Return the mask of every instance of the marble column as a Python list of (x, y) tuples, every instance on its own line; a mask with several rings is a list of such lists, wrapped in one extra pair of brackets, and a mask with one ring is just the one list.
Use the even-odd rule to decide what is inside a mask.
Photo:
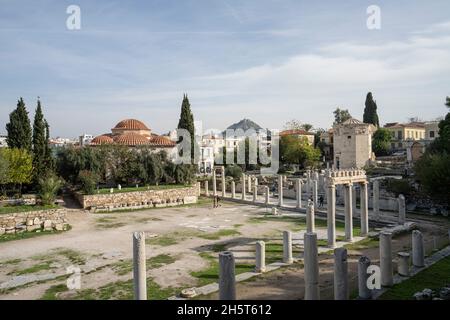
[(222, 176), (221, 175), (222, 186), (222, 197), (225, 198), (226, 196), (226, 183), (225, 168), (223, 165), (221, 168)]
[(246, 178), (245, 174), (242, 174), (242, 200), (246, 200)]
[(216, 196), (217, 194), (217, 182), (216, 171), (217, 170), (213, 169), (213, 178), (212, 176), (213, 180), (212, 182), (213, 184), (213, 196)]
[(301, 200), (302, 194), (302, 183), (301, 179), (296, 179), (296, 208), (301, 208), (302, 204), (302, 198)]
[(399, 213), (399, 221), (398, 219), (399, 224), (404, 224), (406, 221), (406, 207), (405, 198), (403, 195), (399, 195), (398, 199)]
[(205, 191), (205, 196), (207, 196), (208, 198), (209, 194), (209, 181), (207, 180), (206, 179), (204, 183)]
[(349, 300), (348, 275), (347, 250), (344, 248), (335, 248), (334, 251), (334, 300)]
[(418, 230), (414, 230), (412, 233), (412, 262), (414, 266), (419, 267), (424, 267), (425, 265), (424, 256), (425, 258), (424, 246), (424, 242), (422, 233)]
[(397, 254), (398, 262), (398, 274), (402, 276), (409, 276), (410, 256), (410, 254), (406, 252), (400, 252)]
[(378, 220), (380, 219), (379, 200), (379, 181), (377, 180), (376, 179), (373, 183), (373, 211), (375, 219)]
[(380, 260), (381, 282), (381, 286), (389, 287), (393, 285), (393, 274), (392, 251), (392, 233), (384, 231), (380, 233)]
[(235, 262), (234, 257), (232, 252), (227, 251), (219, 253), (219, 300), (236, 300), (235, 275)]
[(278, 177), (278, 204), (280, 207), (283, 206), (283, 177), (284, 176), (280, 175)]
[(265, 186), (265, 204), (268, 205), (270, 201), (270, 191), (268, 186)]
[(251, 193), (252, 191), (252, 176), (250, 175), (248, 175), (248, 192)]
[(361, 256), (358, 261), (358, 295), (360, 299), (370, 299), (372, 296), (371, 290), (368, 288), (367, 283), (368, 277), (369, 279), (369, 275), (367, 272), (368, 267), (372, 264), (369, 258), (365, 256)]
[(357, 198), (356, 185), (352, 185), (351, 192), (352, 190), (352, 208), (353, 216), (357, 217), (358, 216), (356, 202), (357, 202)]
[(260, 273), (266, 272), (264, 271), (266, 270), (265, 263), (265, 242), (263, 241), (257, 241), (256, 244), (255, 266), (255, 272)]
[(293, 263), (292, 244), (292, 233), (289, 231), (283, 231), (283, 262), (287, 264), (291, 264)]
[(304, 234), (304, 270), (305, 292), (305, 300), (320, 300), (319, 281), (319, 268), (318, 257), (317, 238), (317, 234), (308, 232)]
[(318, 208), (318, 180), (313, 180), (313, 198), (312, 196), (314, 207), (317, 208)]
[(235, 196), (235, 181), (232, 181), (231, 184), (231, 198), (233, 198), (234, 200)]
[(308, 201), (306, 216), (307, 232), (315, 232), (315, 214), (314, 209), (315, 211), (314, 205), (312, 201)]
[(348, 241), (352, 242), (353, 240), (353, 224), (352, 203), (352, 184), (345, 184), (345, 237), (346, 241)]
[(366, 181), (360, 184), (360, 214), (361, 232), (361, 236), (367, 236), (369, 231), (369, 226), (368, 205), (368, 184)]
[(256, 185), (254, 185), (253, 196), (253, 202), (256, 203), (257, 201), (257, 196), (258, 186)]
[(134, 296), (135, 300), (147, 300), (146, 262), (145, 241), (145, 232), (133, 232), (133, 274), (134, 292)]
[(336, 198), (335, 185), (330, 183), (328, 183), (327, 190), (328, 195), (327, 198), (327, 231), (328, 247), (333, 248), (336, 246), (336, 235), (335, 212), (335, 208)]

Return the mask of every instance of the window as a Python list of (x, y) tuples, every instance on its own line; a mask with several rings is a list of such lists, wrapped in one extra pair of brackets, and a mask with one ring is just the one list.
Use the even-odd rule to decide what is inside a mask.
[(397, 134), (398, 139), (402, 139), (402, 131), (398, 131)]
[(401, 148), (403, 147), (402, 143), (398, 143), (398, 147)]
[(391, 143), (391, 148), (394, 149), (395, 149), (395, 143)]
[(351, 139), (351, 136), (346, 137), (349, 139)]
[(436, 137), (435, 136), (435, 132), (434, 131), (430, 131), (429, 133), (429, 137), (432, 138)]
[(415, 138), (418, 138), (418, 132), (416, 130), (415, 134)]

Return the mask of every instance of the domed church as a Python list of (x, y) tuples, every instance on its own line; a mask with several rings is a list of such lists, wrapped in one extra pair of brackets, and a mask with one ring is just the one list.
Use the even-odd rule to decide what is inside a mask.
[(111, 129), (111, 133), (107, 133), (96, 137), (92, 140), (91, 145), (99, 145), (112, 144), (123, 145), (131, 147), (142, 146), (148, 146), (157, 149), (173, 149), (177, 144), (167, 136), (163, 136), (152, 133), (150, 129), (141, 121), (134, 119), (126, 119), (119, 122), (115, 127)]

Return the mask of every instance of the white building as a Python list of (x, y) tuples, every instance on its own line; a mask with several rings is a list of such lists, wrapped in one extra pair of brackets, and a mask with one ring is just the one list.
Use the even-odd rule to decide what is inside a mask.
[(90, 145), (92, 141), (94, 138), (94, 136), (90, 134), (84, 134), (80, 136), (79, 137), (79, 144), (81, 147), (86, 145)]
[(3, 135), (0, 135), (0, 148), (4, 147), (8, 147), (7, 140), (7, 136)]

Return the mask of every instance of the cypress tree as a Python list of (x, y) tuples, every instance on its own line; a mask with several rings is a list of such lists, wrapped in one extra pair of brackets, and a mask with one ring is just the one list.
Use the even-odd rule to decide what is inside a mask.
[(47, 138), (47, 124), (43, 116), (41, 104), (40, 100), (37, 101), (37, 106), (34, 118), (32, 142), (33, 146), (33, 156), (34, 180), (37, 181), (39, 177), (42, 177), (44, 173), (47, 169), (49, 164), (47, 162), (48, 143)]
[(371, 92), (369, 92), (366, 97), (365, 106), (363, 117), (363, 122), (375, 125), (377, 127), (379, 127), (379, 119), (377, 113), (377, 106), (376, 101), (373, 100), (373, 97)]
[(17, 103), (17, 107), (14, 111), (9, 114), (10, 122), (6, 124), (7, 136), (7, 143), (10, 148), (25, 149), (23, 150), (31, 151), (32, 147), (32, 131), (30, 122), (27, 111), (25, 107), (25, 104), (22, 98), (20, 98)]
[(186, 94), (184, 94), (181, 108), (181, 112), (179, 121), (178, 125), (178, 129), (185, 129), (190, 133), (191, 139), (191, 159), (195, 158), (194, 150), (195, 137), (194, 120), (193, 115), (191, 111), (190, 104), (189, 100)]

